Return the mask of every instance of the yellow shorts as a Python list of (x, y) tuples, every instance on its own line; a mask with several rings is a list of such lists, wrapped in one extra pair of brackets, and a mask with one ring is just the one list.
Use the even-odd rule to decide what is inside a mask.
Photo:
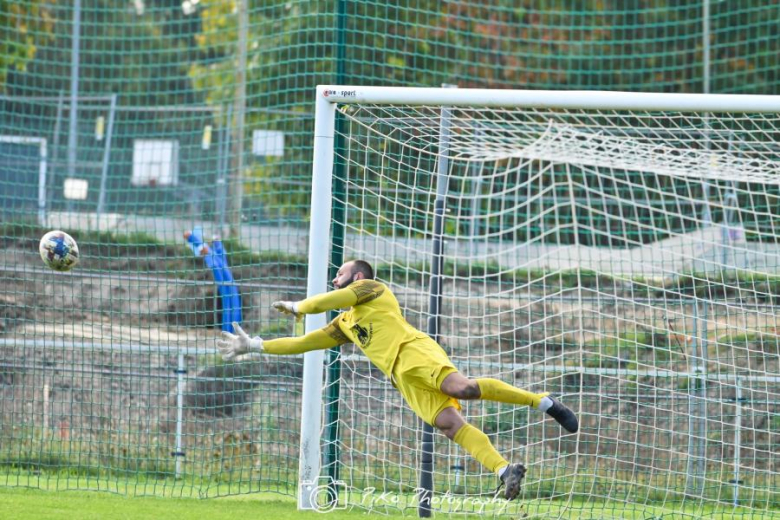
[(445, 352), (440, 345), (427, 336), (422, 336), (412, 341), (402, 344), (393, 369), (393, 383), (400, 392), (407, 403), (419, 417), (432, 426), (438, 414), (447, 407), (455, 407), (458, 411), (462, 407), (457, 400), (443, 393), (439, 389), (442, 381), (450, 374), (457, 371)]

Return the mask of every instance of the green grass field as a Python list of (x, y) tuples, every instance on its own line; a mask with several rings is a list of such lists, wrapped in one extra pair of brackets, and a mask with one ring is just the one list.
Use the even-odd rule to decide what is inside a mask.
[[(372, 493), (342, 495), (341, 503), (352, 505), (349, 509), (337, 508), (329, 512), (297, 511), (294, 488), (282, 487), (280, 492), (270, 492), (231, 483), (222, 483), (204, 488), (194, 487), (181, 480), (165, 479), (137, 479), (119, 480), (54, 473), (14, 471), (0, 473), (0, 520), (82, 520), (149, 519), (206, 520), (270, 518), (285, 520), (302, 520), (313, 519), (342, 520), (381, 515), (392, 518), (417, 518), (417, 502), (414, 494)], [(754, 510), (733, 507), (724, 503), (701, 504), (694, 501), (683, 504), (676, 502), (652, 504), (609, 502), (580, 498), (566, 499), (531, 498), (515, 502), (480, 497), (443, 494), (434, 497), (435, 518), (484, 518), (594, 520), (610, 519), (629, 520), (666, 520), (687, 519), (726, 520), (780, 520), (780, 509)], [(456, 511), (452, 515), (441, 511)]]
[[(370, 514), (365, 509), (337, 510), (326, 513), (297, 511), (294, 498), (268, 493), (262, 493), (204, 500), (188, 498), (135, 497), (102, 492), (74, 491), (55, 491), (25, 488), (0, 487), (0, 518), (18, 520), (58, 520), (62, 519), (101, 520), (173, 519), (180, 520), (228, 520), (256, 518), (286, 520), (318, 519), (339, 520), (362, 518), (380, 513), (391, 517), (404, 517), (399, 511), (377, 510)], [(581, 519), (616, 518), (630, 520), (669, 520), (678, 518), (737, 519), (780, 519), (780, 511), (756, 513), (725, 508), (718, 511), (711, 509), (691, 510), (685, 513), (670, 513), (658, 508), (631, 505), (623, 509), (613, 504), (603, 508), (591, 503), (545, 504), (529, 503), (527, 508), (513, 509), (513, 513), (503, 518), (554, 518)], [(491, 513), (463, 515), (436, 514), (437, 518), (471, 518), (494, 517)], [(416, 518), (415, 509), (406, 509), (406, 517)]]
[[(205, 500), (179, 498), (131, 497), (105, 493), (72, 491), (57, 492), (18, 488), (0, 488), (0, 518), (18, 520), (128, 520), (154, 519), (199, 520), (225, 520), (271, 518), (281, 520), (292, 520), (322, 519), (323, 515), (316, 512), (298, 512), (293, 499), (279, 496), (259, 495), (237, 498), (225, 498)], [(331, 520), (365, 517), (364, 513), (339, 511), (327, 515)]]

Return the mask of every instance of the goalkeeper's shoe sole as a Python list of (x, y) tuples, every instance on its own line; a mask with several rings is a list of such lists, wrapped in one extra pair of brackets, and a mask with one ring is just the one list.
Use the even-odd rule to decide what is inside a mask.
[(578, 430), (578, 420), (574, 413), (567, 407), (555, 398), (548, 396), (553, 402), (553, 405), (545, 412), (556, 420), (568, 433), (576, 433)]
[(513, 463), (508, 466), (501, 478), (502, 483), (505, 487), (504, 492), (504, 498), (507, 500), (514, 500), (519, 495), (524, 477), (525, 477), (526, 469), (524, 465), (520, 463)]

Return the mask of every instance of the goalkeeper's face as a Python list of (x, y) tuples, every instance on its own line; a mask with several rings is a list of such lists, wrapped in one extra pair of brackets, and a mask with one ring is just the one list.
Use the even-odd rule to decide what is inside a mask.
[(348, 286), (359, 278), (360, 273), (355, 271), (351, 262), (348, 262), (340, 267), (340, 268), (332, 282), (335, 289), (340, 289)]

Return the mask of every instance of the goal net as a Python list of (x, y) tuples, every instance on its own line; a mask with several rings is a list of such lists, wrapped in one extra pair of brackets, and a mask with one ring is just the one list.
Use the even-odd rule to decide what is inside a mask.
[[(580, 433), (571, 436), (538, 410), (484, 401), (463, 401), (465, 418), (486, 433), (507, 460), (524, 462), (528, 470), (520, 499), (510, 504), (490, 500), (499, 481), (454, 443), (435, 433), (433, 511), (493, 512), (534, 517), (625, 518), (628, 511), (655, 517), (733, 511), (769, 518), (777, 508), (780, 431), (780, 323), (780, 114), (771, 112), (770, 98), (744, 98), (586, 93), (522, 93), (409, 89), (411, 102), (370, 101), (377, 89), (320, 87), (337, 109), (332, 182), (316, 196), (331, 198), (332, 242), (326, 256), (334, 267), (343, 260), (365, 259), (398, 297), (407, 320), (425, 332), (429, 318), (438, 319), (439, 340), (463, 375), (494, 377), (522, 388), (556, 394), (580, 416)], [(415, 508), (422, 452), (422, 425), (392, 386), (354, 346), (344, 346), (329, 365), (324, 402), (323, 474), (338, 481), (349, 504), (375, 510)], [(442, 302), (438, 316), (429, 314), (432, 269), (441, 266)], [(442, 258), (434, 256), (436, 197), (444, 203)], [(534, 108), (521, 108), (526, 95)]]

